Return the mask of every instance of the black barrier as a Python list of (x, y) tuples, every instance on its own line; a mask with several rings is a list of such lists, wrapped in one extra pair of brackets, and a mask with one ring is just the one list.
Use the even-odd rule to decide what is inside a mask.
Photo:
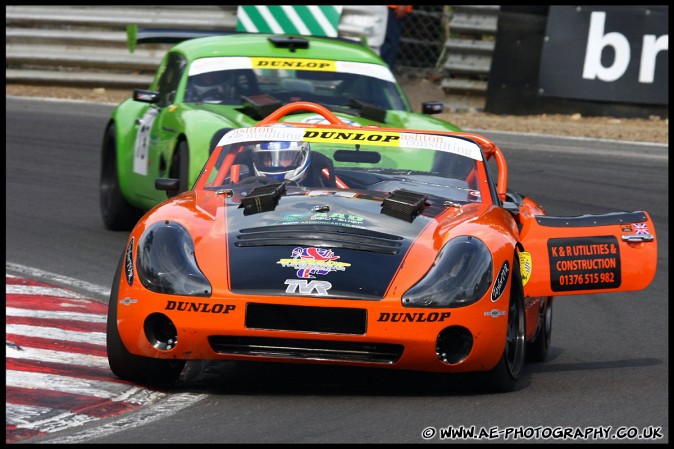
[(668, 116), (668, 6), (600, 6), (556, 6), (542, 7), (520, 6), (502, 6), (492, 61), (485, 111), (498, 114), (579, 113), (586, 115), (596, 115), (628, 117)]
[(551, 6), (547, 22), (546, 35), (543, 45), (539, 78), (540, 94), (546, 96), (629, 103), (663, 105), (668, 104), (668, 6), (633, 7), (635, 6)]

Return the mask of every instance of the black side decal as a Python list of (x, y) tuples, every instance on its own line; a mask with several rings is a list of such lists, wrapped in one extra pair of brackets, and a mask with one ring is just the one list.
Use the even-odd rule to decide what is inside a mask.
[(551, 289), (555, 291), (571, 291), (618, 288), (621, 284), (620, 258), (618, 240), (613, 236), (594, 236), (592, 237), (562, 238), (548, 240), (548, 251), (550, 267)]
[[(507, 283), (510, 272), (509, 262), (506, 260), (499, 271), (499, 272), (494, 283), (494, 286), (492, 290), (491, 297), (492, 302), (496, 302), (501, 296), (504, 290)], [(517, 261), (514, 262), (517, 263)]]
[(126, 279), (129, 286), (133, 285), (134, 275), (133, 256), (134, 238), (132, 237), (127, 247), (125, 254), (125, 269)]

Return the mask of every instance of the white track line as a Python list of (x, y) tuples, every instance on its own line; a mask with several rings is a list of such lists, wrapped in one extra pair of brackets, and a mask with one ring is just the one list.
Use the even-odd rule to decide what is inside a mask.
[(91, 313), (51, 311), (47, 310), (41, 310), (27, 309), (12, 307), (6, 307), (6, 316), (22, 317), (26, 317), (42, 319), (56, 319), (72, 321), (81, 321), (89, 323), (104, 323), (107, 319), (105, 315)]
[[(206, 398), (208, 394), (182, 393), (168, 395), (162, 392), (151, 391), (139, 386), (132, 386), (119, 382), (96, 381), (56, 375), (12, 370), (6, 370), (6, 385), (27, 388), (45, 389), (104, 398), (119, 402), (125, 402), (142, 405), (138, 411), (127, 413), (103, 425), (94, 426), (69, 436), (45, 439), (46, 443), (60, 444), (77, 443), (123, 431), (165, 418)], [(6, 423), (20, 428), (33, 429), (47, 434), (83, 425), (99, 419), (82, 414), (44, 407), (6, 403)], [(20, 349), (6, 344), (6, 355), (9, 357), (66, 363), (77, 361), (77, 364), (96, 367), (109, 367), (106, 358), (79, 354), (66, 355), (61, 352), (24, 347)], [(6, 334), (12, 334), (106, 345), (105, 333), (66, 331), (61, 329), (23, 325), (6, 325)], [(110, 296), (110, 289), (60, 275), (7, 262), (6, 269), (30, 278), (38, 278), (45, 282), (52, 281), (106, 297)], [(38, 311), (10, 307), (7, 314), (16, 316), (98, 322), (105, 321), (105, 317), (92, 314), (74, 312)], [(35, 287), (25, 289), (7, 285), (7, 294), (37, 294)], [(87, 298), (64, 290), (52, 296), (63, 296), (76, 299)], [(6, 277), (16, 277), (12, 274), (6, 273)]]
[(69, 352), (35, 348), (30, 347), (23, 345), (18, 349), (14, 347), (6, 345), (6, 359), (28, 360), (49, 363), (59, 363), (69, 365), (83, 366), (105, 369), (110, 369), (107, 357), (96, 356), (87, 354)]
[[(6, 370), (6, 386), (11, 387), (31, 389), (42, 389), (77, 395), (92, 396), (107, 399), (113, 401), (126, 401), (127, 397), (126, 392), (129, 389), (129, 385), (123, 383), (92, 380), (67, 376), (43, 373), (39, 373), (26, 371)], [(138, 403), (144, 403), (148, 401), (142, 400)]]
[(6, 334), (14, 334), (29, 337), (36, 337), (57, 340), (96, 344), (106, 346), (106, 334), (101, 332), (87, 332), (71, 331), (50, 327), (39, 327), (27, 325), (15, 324), (6, 324)]

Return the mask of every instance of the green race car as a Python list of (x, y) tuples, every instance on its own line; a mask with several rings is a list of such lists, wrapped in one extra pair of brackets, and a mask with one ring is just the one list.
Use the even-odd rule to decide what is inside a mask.
[[(115, 107), (105, 131), (102, 146), (100, 186), (100, 205), (104, 225), (111, 230), (130, 230), (143, 213), (168, 198), (165, 191), (155, 189), (155, 178), (167, 177), (180, 179), (180, 191), (188, 190), (194, 183), (202, 167), (222, 136), (233, 128), (251, 127), (284, 104), (301, 101), (317, 103), (326, 107), (347, 124), (355, 126), (380, 126), (402, 128), (460, 131), (455, 125), (429, 116), (443, 111), (441, 101), (423, 103), (423, 113), (414, 112), (404, 92), (385, 62), (369, 47), (353, 40), (310, 36), (236, 33), (205, 36), (205, 33), (170, 30), (139, 30), (137, 42), (177, 42), (165, 55), (148, 90), (135, 89), (132, 97)], [(320, 123), (324, 117), (307, 111), (294, 115), (292, 122)]]

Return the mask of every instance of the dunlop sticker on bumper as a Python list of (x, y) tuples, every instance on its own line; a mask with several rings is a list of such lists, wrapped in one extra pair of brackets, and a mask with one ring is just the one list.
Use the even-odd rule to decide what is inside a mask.
[(548, 252), (550, 265), (551, 289), (555, 291), (566, 291), (589, 290), (618, 288), (621, 284), (620, 258), (618, 240), (613, 236), (594, 236), (592, 237), (566, 238), (549, 239), (548, 244)]

